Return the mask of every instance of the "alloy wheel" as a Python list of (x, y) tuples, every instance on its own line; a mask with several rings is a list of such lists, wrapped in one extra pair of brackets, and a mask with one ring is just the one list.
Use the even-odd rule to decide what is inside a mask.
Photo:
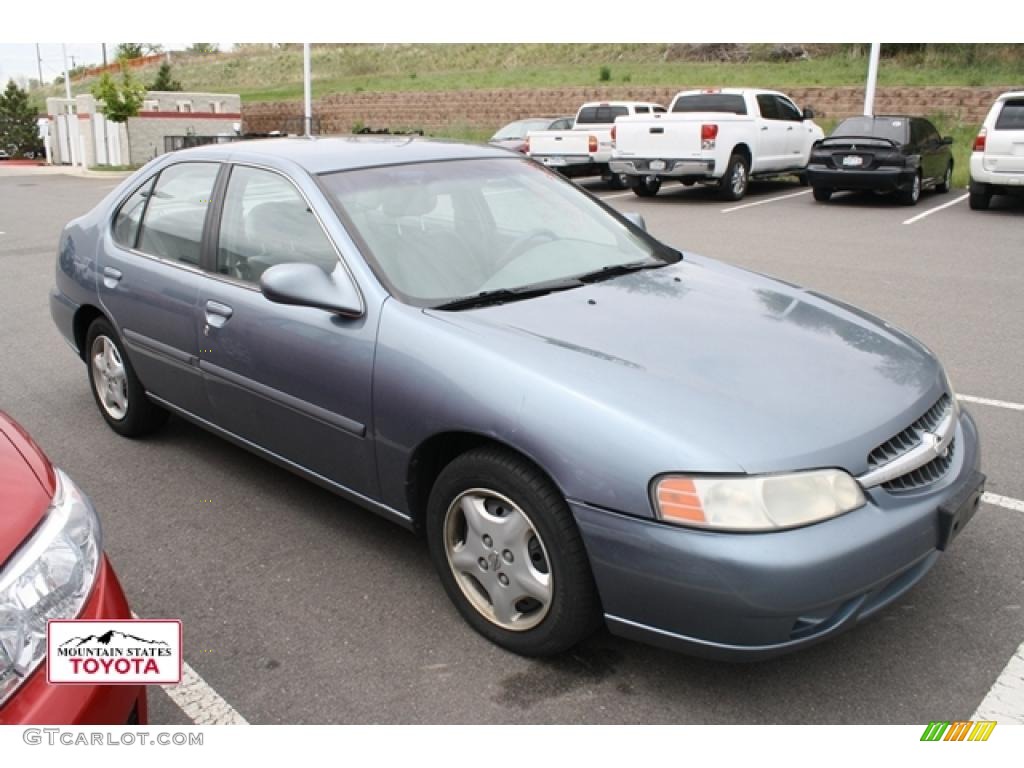
[(91, 363), (95, 390), (101, 405), (108, 415), (115, 420), (122, 420), (126, 415), (129, 407), (126, 370), (117, 347), (109, 337), (101, 335), (94, 339), (91, 349)]

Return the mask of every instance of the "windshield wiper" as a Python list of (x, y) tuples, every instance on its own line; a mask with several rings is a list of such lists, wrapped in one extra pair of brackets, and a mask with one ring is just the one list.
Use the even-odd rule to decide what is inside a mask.
[(564, 280), (550, 281), (546, 283), (538, 283), (516, 288), (509, 288), (484, 291), (474, 295), (454, 299), (432, 307), (433, 309), (448, 310), (454, 310), (474, 308), (505, 303), (544, 295), (559, 291), (580, 287), (584, 285), (581, 280), (574, 278)]
[(643, 261), (616, 265), (610, 265), (589, 273), (579, 276), (578, 279), (584, 283), (591, 283), (616, 277), (638, 271), (663, 267), (668, 263), (657, 261), (655, 262)]

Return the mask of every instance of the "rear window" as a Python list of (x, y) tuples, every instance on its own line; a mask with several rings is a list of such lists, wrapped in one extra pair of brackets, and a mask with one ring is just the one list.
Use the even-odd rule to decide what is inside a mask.
[(624, 106), (595, 106), (582, 108), (576, 120), (576, 124), (607, 124), (614, 123), (615, 119), (620, 116), (625, 116), (629, 114), (628, 108)]
[(840, 123), (828, 138), (855, 137), (873, 137), (891, 140), (899, 144), (904, 144), (907, 140), (907, 133), (910, 120), (906, 118), (878, 117), (871, 117), (862, 116), (849, 118)]
[(1024, 130), (1024, 100), (1008, 100), (1004, 104), (995, 124), (995, 130)]
[(746, 103), (742, 95), (734, 94), (694, 94), (677, 98), (672, 107), (672, 112), (709, 112), (730, 113), (740, 115), (747, 115)]

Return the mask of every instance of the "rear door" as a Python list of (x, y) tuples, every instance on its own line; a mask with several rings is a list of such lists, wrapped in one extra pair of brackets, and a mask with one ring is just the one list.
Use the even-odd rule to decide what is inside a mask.
[(756, 98), (761, 119), (757, 121), (759, 138), (757, 146), (754, 151), (752, 172), (758, 172), (778, 170), (786, 167), (788, 136), (792, 126), (790, 122), (783, 119), (776, 98), (773, 94), (758, 94)]
[(98, 289), (100, 301), (117, 327), (136, 371), (146, 391), (196, 415), (204, 412), (206, 399), (197, 364), (198, 347), (194, 319), (200, 275), (201, 241), (220, 164), (215, 162), (185, 162), (167, 166), (155, 177), (146, 181), (121, 205), (98, 253)]
[(261, 274), (274, 265), (290, 262), (314, 263), (326, 272), (346, 269), (309, 200), (287, 176), (269, 169), (234, 163), (223, 192), (220, 219), (212, 228), (194, 321), (199, 343), (199, 361), (211, 407), (210, 420), (221, 428), (300, 467), (365, 496), (377, 496), (371, 441), (371, 383), (377, 308), (369, 308), (361, 318), (348, 318), (315, 308), (276, 304), (266, 299), (258, 287)]
[(1000, 107), (993, 125), (988, 131), (983, 161), (985, 169), (993, 172), (1024, 173), (1024, 99), (1007, 99)]

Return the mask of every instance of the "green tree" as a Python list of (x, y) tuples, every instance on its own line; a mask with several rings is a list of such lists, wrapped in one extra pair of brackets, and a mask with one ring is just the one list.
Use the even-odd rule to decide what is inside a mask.
[(0, 96), (0, 148), (7, 149), (13, 147), (17, 155), (36, 148), (39, 143), (39, 136), (36, 110), (30, 103), (27, 91), (18, 87), (12, 78), (8, 83), (5, 90)]
[(219, 45), (216, 43), (194, 43), (186, 49), (189, 53), (205, 54), (210, 54), (219, 53)]
[(118, 60), (126, 60), (139, 58), (144, 55), (144, 43), (119, 43), (115, 50), (115, 58)]
[(109, 121), (125, 125), (128, 142), (128, 160), (131, 165), (131, 144), (127, 120), (138, 115), (146, 95), (145, 86), (134, 77), (127, 68), (122, 68), (120, 84), (112, 78), (109, 73), (104, 73), (91, 89), (93, 96), (104, 105), (104, 113)]
[(154, 82), (149, 86), (149, 90), (156, 91), (183, 91), (182, 84), (171, 76), (171, 64), (165, 61), (160, 66)]

